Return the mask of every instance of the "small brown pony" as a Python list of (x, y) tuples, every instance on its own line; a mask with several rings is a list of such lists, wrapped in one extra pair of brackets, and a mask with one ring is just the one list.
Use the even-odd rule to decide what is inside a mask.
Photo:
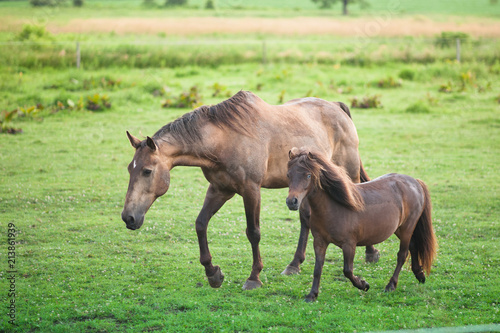
[(392, 291), (396, 288), (400, 271), (410, 251), (412, 271), (419, 282), (425, 283), (424, 270), (429, 274), (436, 252), (437, 244), (431, 223), (431, 204), (429, 192), (425, 184), (421, 181), (405, 175), (397, 174), (388, 174), (366, 183), (354, 184), (342, 168), (335, 165), (320, 155), (303, 149), (293, 148), (289, 153), (288, 173), (289, 183), (289, 193), (286, 202), (290, 210), (297, 210), (306, 200), (311, 208), (310, 226), (314, 239), (315, 263), (313, 284), (310, 292), (306, 297), (306, 301), (313, 301), (317, 298), (322, 270), (328, 245), (333, 243), (342, 249), (344, 258), (344, 274), (355, 287), (365, 291), (369, 290), (369, 284), (353, 274), (353, 263), (356, 246), (365, 246), (380, 243), (394, 234), (400, 239), (400, 246), (397, 258), (397, 266), (385, 290)]
[[(200, 251), (200, 259), (211, 287), (220, 287), (224, 277), (219, 266), (214, 266), (208, 245), (207, 228), (211, 217), (230, 199), (236, 194), (242, 195), (247, 223), (246, 235), (251, 244), (253, 257), (252, 271), (243, 288), (248, 290), (262, 286), (259, 275), (263, 267), (259, 249), (260, 235), (260, 222), (261, 188), (282, 188), (288, 185), (286, 174), (287, 170), (288, 152), (294, 146), (306, 146), (322, 152), (337, 164), (343, 166), (353, 181), (358, 182), (369, 179), (362, 167), (358, 151), (358, 137), (347, 106), (339, 102), (331, 102), (315, 98), (296, 99), (281, 105), (270, 105), (251, 92), (240, 91), (231, 98), (216, 105), (202, 106), (164, 126), (153, 135), (142, 141), (127, 132), (130, 143), (135, 149), (135, 154), (128, 168), (130, 177), (122, 217), (128, 229), (135, 230), (141, 227), (146, 213), (155, 200), (166, 193), (170, 185), (170, 170), (177, 166), (187, 166), (200, 167), (209, 183), (204, 203), (196, 221), (196, 228)], [(294, 258), (285, 270), (283, 274), (298, 273), (300, 264), (304, 261), (308, 235), (308, 207), (304, 205), (300, 211), (301, 227), (298, 245)], [(378, 251), (371, 245), (366, 250), (367, 261), (378, 260)]]

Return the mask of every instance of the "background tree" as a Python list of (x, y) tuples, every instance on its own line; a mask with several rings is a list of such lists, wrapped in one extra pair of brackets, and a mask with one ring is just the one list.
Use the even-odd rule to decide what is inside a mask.
[(170, 7), (178, 6), (182, 6), (187, 5), (187, 0), (166, 0), (165, 2), (165, 6)]
[(360, 3), (361, 6), (368, 6), (368, 3), (364, 0), (311, 0), (315, 3), (319, 5), (321, 9), (326, 9), (330, 8), (336, 3), (339, 1), (343, 2), (342, 3), (342, 14), (344, 15), (348, 15), (348, 4), (353, 3), (355, 2)]
[(76, 7), (82, 7), (84, 4), (84, 0), (73, 0), (73, 6)]

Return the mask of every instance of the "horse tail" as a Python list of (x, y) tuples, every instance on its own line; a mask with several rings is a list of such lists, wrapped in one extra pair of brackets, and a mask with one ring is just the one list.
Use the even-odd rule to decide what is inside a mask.
[(436, 255), (437, 249), (437, 241), (433, 230), (431, 213), (432, 207), (429, 190), (423, 181), (417, 179), (423, 190), (424, 194), (424, 208), (413, 233), (411, 240), (415, 246), (418, 257), (418, 261), (428, 275), (430, 272), (432, 263)]
[[(361, 183), (370, 181), (370, 177), (367, 174), (360, 160), (360, 181)], [(337, 102), (341, 109), (352, 119), (352, 118), (349, 107), (344, 103), (339, 101), (340, 102)]]

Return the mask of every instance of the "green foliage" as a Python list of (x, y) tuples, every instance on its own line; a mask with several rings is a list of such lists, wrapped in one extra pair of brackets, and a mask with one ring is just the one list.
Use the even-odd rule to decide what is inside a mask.
[(29, 0), (30, 4), (35, 7), (41, 7), (48, 6), (53, 7), (61, 5), (65, 3), (67, 1), (65, 0)]
[(417, 102), (407, 107), (405, 111), (408, 113), (421, 114), (430, 113), (430, 108), (422, 101), (417, 101)]
[(187, 5), (188, 1), (189, 0), (165, 0), (165, 6), (170, 7), (180, 6), (184, 6)]
[(409, 81), (413, 81), (415, 77), (415, 73), (413, 70), (409, 69), (404, 69), (399, 72), (398, 77), (401, 79)]
[(143, 3), (142, 4), (146, 7), (156, 7), (157, 5), (155, 1), (156, 0), (143, 0)]
[(449, 93), (453, 92), (453, 86), (451, 82), (449, 80), (447, 83), (443, 84), (441, 84), (439, 88), (439, 92), (445, 93)]
[(211, 9), (209, 10), (215, 9), (215, 0), (206, 0), (205, 5), (205, 9)]
[(102, 110), (111, 108), (111, 103), (108, 95), (96, 93), (96, 94), (88, 96), (87, 95), (86, 102), (86, 109), (92, 111), (104, 111)]
[(84, 0), (73, 0), (73, 6), (76, 7), (82, 7), (84, 4)]
[(383, 79), (379, 80), (376, 85), (380, 88), (394, 88), (401, 87), (402, 84), (400, 80), (395, 80), (391, 75), (390, 77)]
[(51, 41), (54, 39), (51, 33), (46, 30), (45, 26), (41, 25), (29, 24), (24, 24), (22, 29), (19, 33), (15, 35), (14, 40), (19, 41)]
[(162, 101), (161, 105), (165, 108), (194, 108), (198, 107), (202, 105), (202, 97), (197, 86), (192, 86), (189, 90), (181, 93), (176, 97), (167, 96), (167, 98)]
[(461, 43), (466, 43), (470, 38), (471, 37), (467, 34), (462, 32), (442, 32), (441, 35), (435, 37), (434, 44), (439, 47), (442, 48), (454, 47), (456, 44), (456, 40), (459, 39)]
[(21, 133), (22, 129), (18, 128), (14, 128), (12, 125), (12, 121), (13, 119), (16, 115), (18, 111), (16, 108), (15, 110), (9, 111), (3, 110), (0, 114), (0, 133), (14, 134)]
[(215, 82), (211, 87), (213, 90), (212, 97), (231, 97), (232, 95), (232, 93), (226, 88), (228, 87), (217, 82)]
[(357, 98), (359, 97), (354, 97), (350, 99), (351, 103), (351, 107), (356, 108), (381, 108), (382, 106), (380, 99), (381, 95), (374, 95), (370, 96), (366, 96), (361, 99)]

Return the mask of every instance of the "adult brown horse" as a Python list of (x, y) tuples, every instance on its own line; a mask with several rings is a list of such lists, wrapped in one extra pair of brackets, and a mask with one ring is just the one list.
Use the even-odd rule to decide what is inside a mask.
[[(262, 286), (259, 275), (263, 267), (259, 250), (260, 233), (259, 220), (261, 199), (260, 188), (283, 188), (288, 186), (286, 175), (289, 148), (297, 145), (311, 147), (326, 154), (333, 162), (344, 167), (354, 182), (368, 179), (362, 167), (358, 151), (358, 136), (347, 107), (341, 103), (330, 102), (315, 98), (296, 99), (279, 106), (269, 105), (253, 93), (241, 91), (229, 99), (213, 106), (203, 106), (166, 125), (150, 138), (142, 141), (127, 133), (129, 139), (136, 152), (128, 168), (130, 179), (122, 216), (127, 228), (134, 230), (141, 227), (146, 213), (156, 198), (166, 193), (170, 184), (170, 170), (177, 166), (200, 166), (209, 184), (204, 203), (196, 221), (196, 229), (200, 250), (200, 260), (212, 287), (220, 287), (224, 279), (219, 266), (213, 266), (207, 240), (207, 228), (210, 218), (236, 193), (242, 196), (247, 220), (246, 234), (251, 244), (253, 255), (252, 271), (243, 288), (250, 289)], [(283, 274), (299, 273), (299, 266), (304, 260), (309, 228), (307, 224), (309, 213), (308, 206), (301, 208), (301, 230), (297, 249), (294, 258)], [(379, 252), (371, 246), (367, 248), (367, 260), (377, 261)]]
[(396, 288), (400, 271), (410, 251), (412, 271), (419, 282), (425, 283), (424, 268), (428, 275), (436, 252), (437, 245), (432, 226), (430, 196), (426, 185), (421, 181), (405, 175), (389, 174), (363, 184), (354, 184), (342, 169), (320, 155), (309, 151), (293, 148), (289, 153), (290, 160), (288, 164), (289, 192), (286, 202), (290, 210), (297, 210), (305, 199), (312, 210), (309, 222), (314, 239), (315, 263), (313, 284), (310, 292), (306, 297), (306, 302), (317, 299), (322, 269), (328, 244), (333, 243), (342, 249), (344, 258), (344, 274), (356, 288), (367, 291), (370, 285), (353, 274), (353, 262), (356, 246), (364, 246), (380, 243), (394, 234), (400, 239), (400, 246), (397, 258), (397, 266), (385, 290), (392, 291)]

